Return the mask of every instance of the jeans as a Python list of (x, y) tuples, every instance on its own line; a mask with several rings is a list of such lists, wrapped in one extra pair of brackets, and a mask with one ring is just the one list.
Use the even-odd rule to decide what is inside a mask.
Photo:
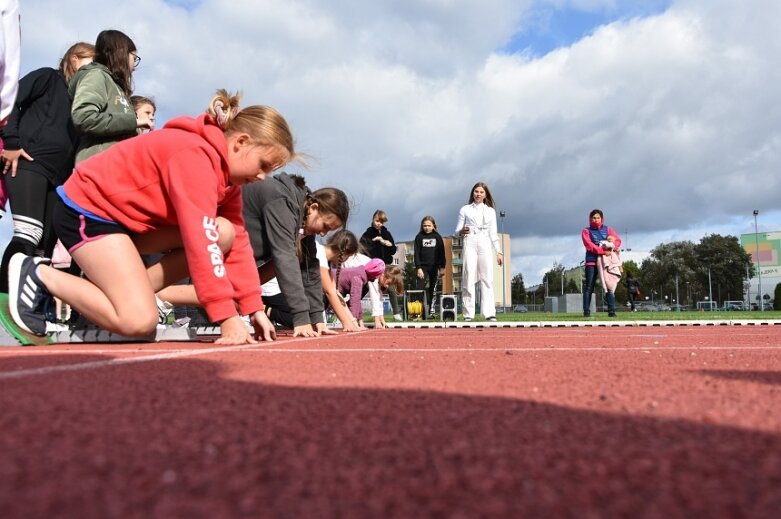
[(597, 267), (594, 265), (585, 265), (585, 280), (583, 288), (583, 310), (584, 316), (589, 316), (590, 314), (591, 301), (596, 279), (597, 271)]

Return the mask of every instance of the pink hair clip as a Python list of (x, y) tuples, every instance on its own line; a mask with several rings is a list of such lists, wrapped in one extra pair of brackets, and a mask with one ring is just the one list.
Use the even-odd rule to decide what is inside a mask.
[(215, 104), (214, 107), (217, 122), (219, 126), (223, 127), (226, 121), (227, 117), (226, 113), (223, 109), (223, 102), (218, 100)]

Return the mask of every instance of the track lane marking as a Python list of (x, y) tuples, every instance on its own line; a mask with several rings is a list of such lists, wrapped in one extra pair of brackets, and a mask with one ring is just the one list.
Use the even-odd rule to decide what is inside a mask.
[[(698, 346), (608, 347), (591, 347), (579, 348), (575, 347), (479, 348), (313, 348), (264, 348), (257, 345), (240, 345), (194, 350), (182, 350), (139, 357), (111, 359), (64, 365), (35, 368), (0, 373), (0, 380), (9, 380), (56, 373), (79, 371), (134, 364), (222, 353), (249, 351), (256, 353), (429, 353), (502, 352), (536, 353), (545, 352), (553, 353), (564, 352), (633, 352), (710, 351), (745, 351), (780, 350), (781, 346), (751, 346), (739, 347), (717, 346)], [(296, 338), (302, 341), (309, 341), (317, 338)]]

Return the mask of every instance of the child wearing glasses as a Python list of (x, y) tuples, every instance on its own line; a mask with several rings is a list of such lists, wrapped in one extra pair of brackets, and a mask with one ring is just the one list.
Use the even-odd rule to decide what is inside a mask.
[(132, 75), (140, 62), (134, 42), (125, 34), (116, 30), (104, 30), (97, 36), (93, 63), (81, 67), (69, 82), (69, 92), (73, 100), (71, 111), (73, 123), (80, 136), (80, 142), (76, 157), (76, 164), (108, 148), (117, 142), (137, 135), (139, 129), (152, 129), (153, 121), (146, 113), (137, 114), (130, 100), (133, 88)]

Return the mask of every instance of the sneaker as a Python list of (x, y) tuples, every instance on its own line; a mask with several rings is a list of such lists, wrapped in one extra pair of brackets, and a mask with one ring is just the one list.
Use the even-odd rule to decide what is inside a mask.
[(486, 321), (494, 322), (496, 321), (496, 317), (494, 316), (490, 316), (492, 317), (488, 317), (487, 316)]
[(35, 270), (39, 264), (49, 264), (50, 260), (44, 258), (28, 256), (22, 253), (17, 253), (12, 256), (9, 265), (9, 307), (13, 320), (19, 327), (28, 332), (43, 337), (46, 333), (47, 314), (55, 317), (55, 301), (36, 274)]
[(472, 320), (473, 319), (469, 317), (465, 317), (464, 320), (466, 322), (471, 322)]
[(166, 301), (161, 300), (160, 298), (155, 295), (156, 302), (158, 311), (158, 323), (163, 325), (170, 324), (171, 319), (170, 317), (174, 309), (174, 305)]
[(394, 321), (400, 322), (403, 321), (401, 314), (394, 314), (393, 317)]

